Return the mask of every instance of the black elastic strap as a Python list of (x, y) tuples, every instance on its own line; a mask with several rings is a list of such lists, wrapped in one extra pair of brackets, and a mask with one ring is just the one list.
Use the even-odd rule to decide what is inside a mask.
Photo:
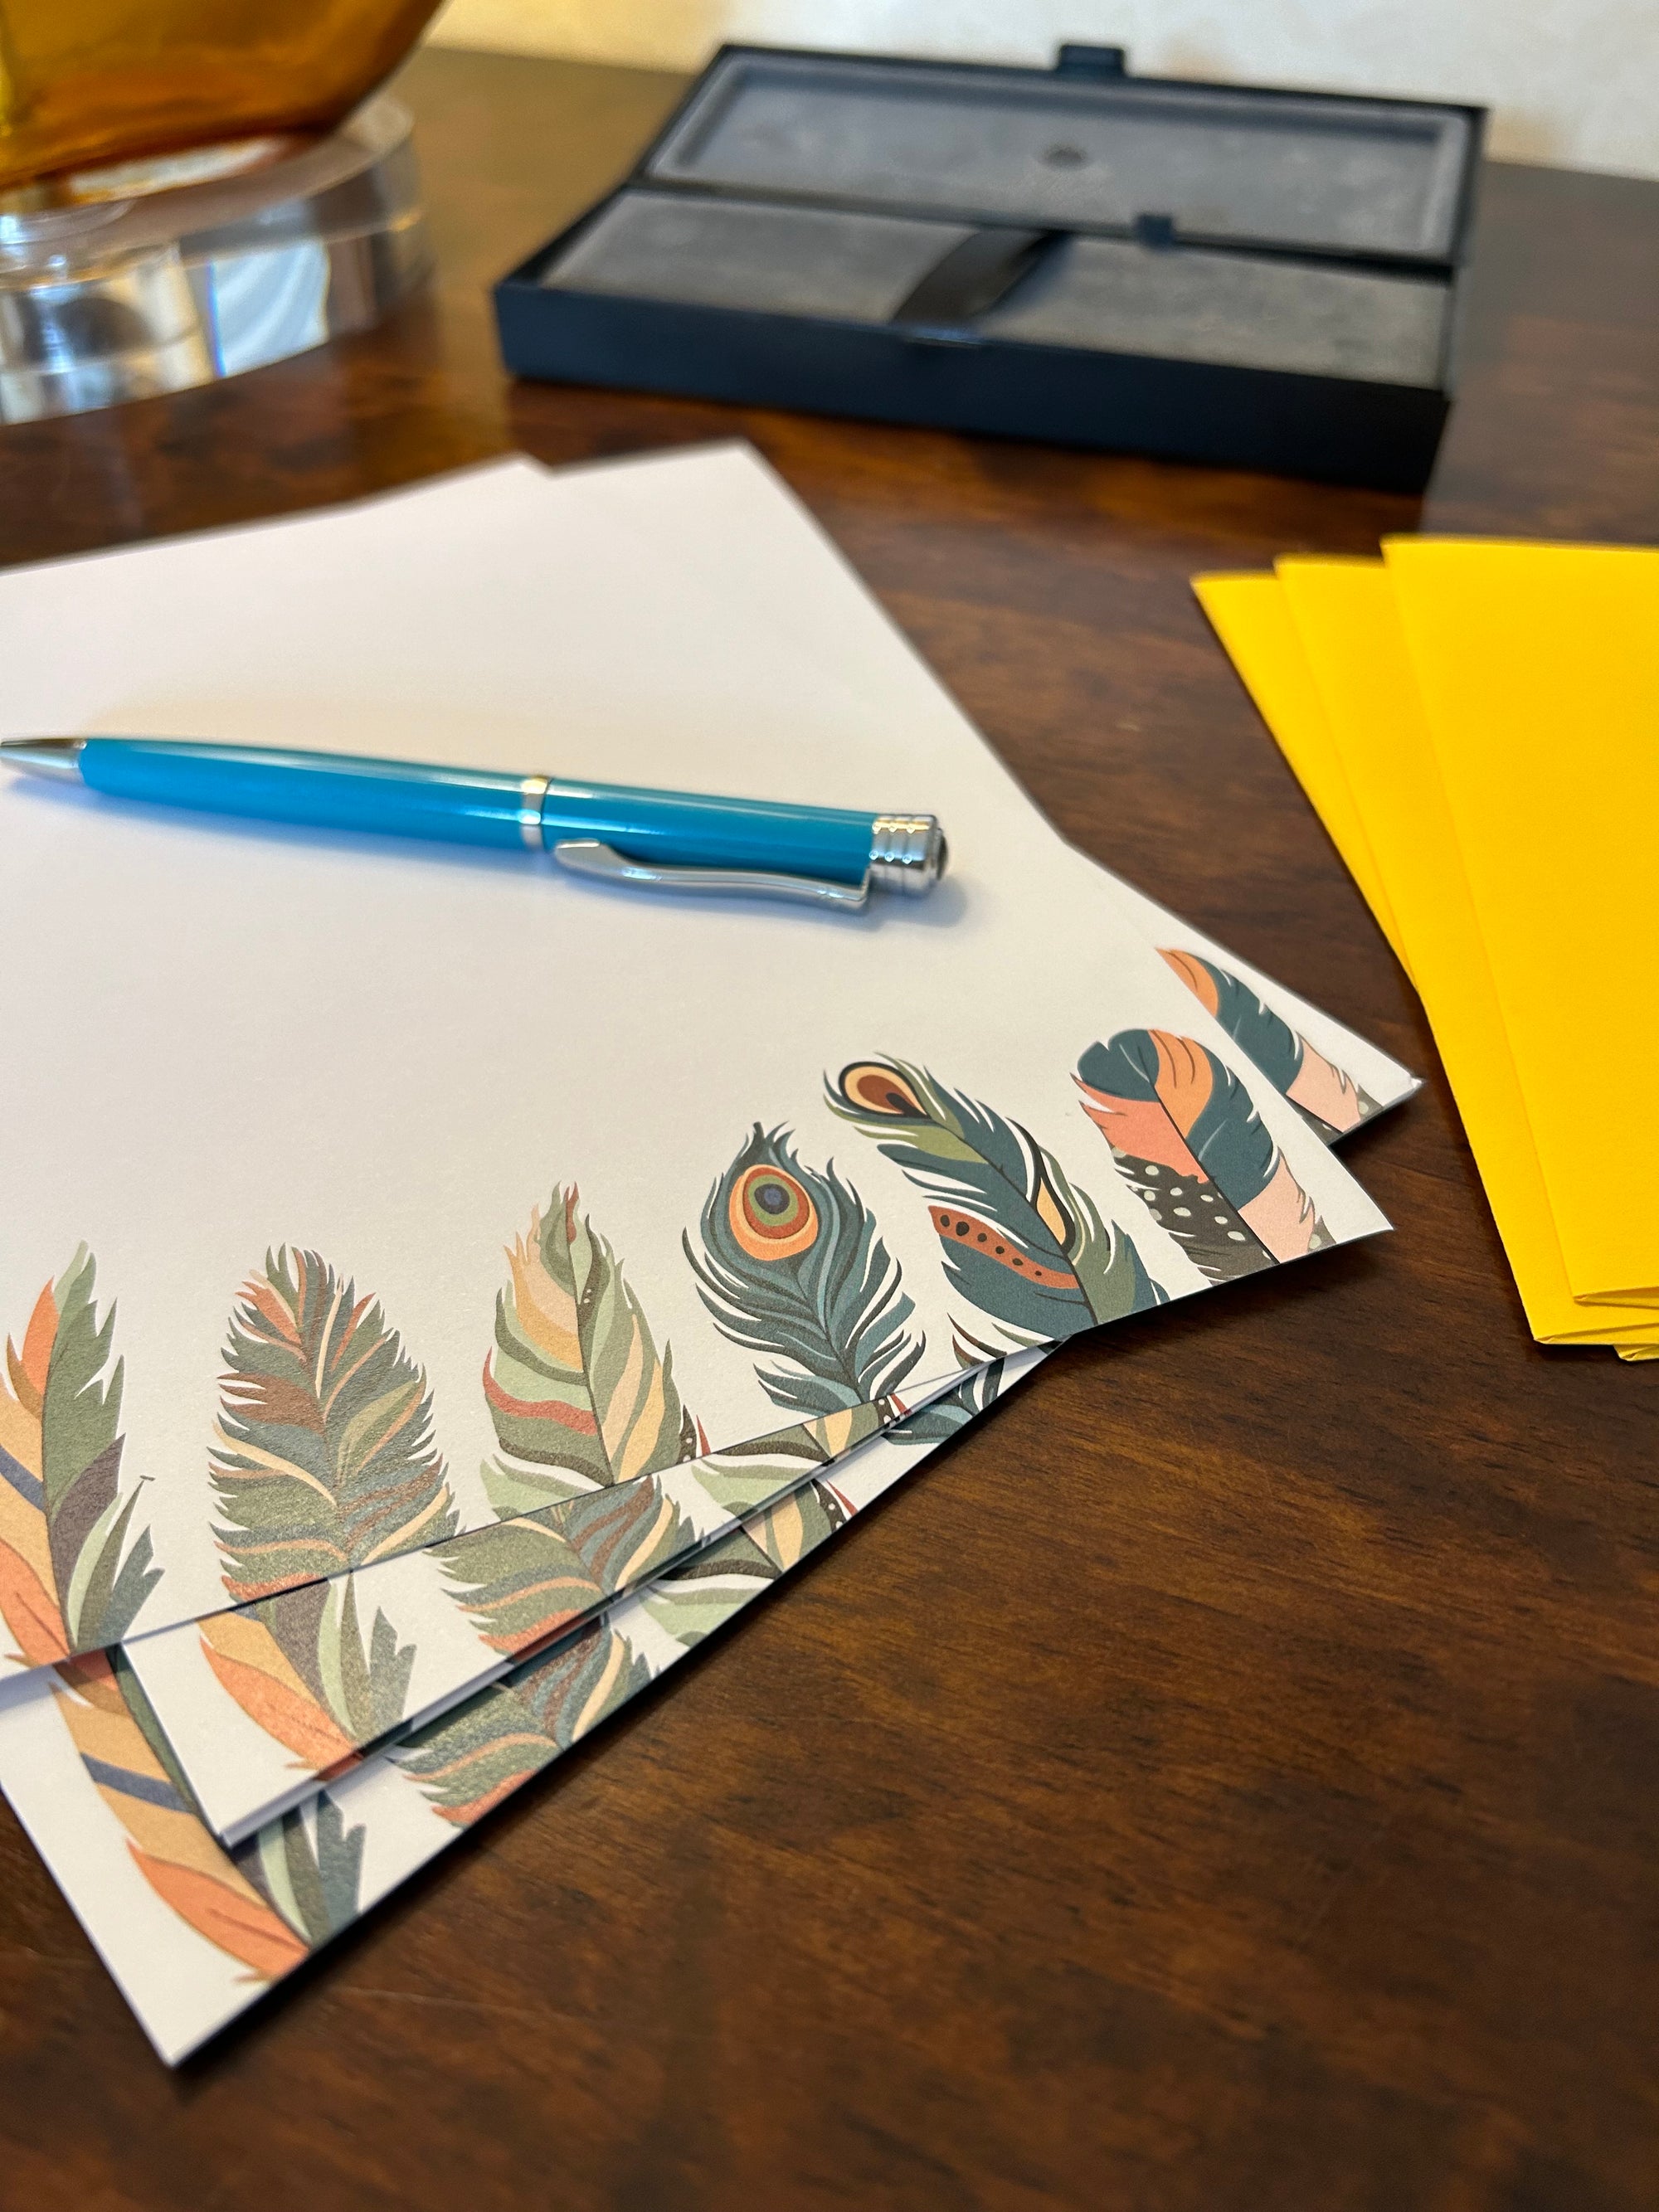
[(890, 318), (893, 323), (933, 330), (960, 330), (1000, 301), (1066, 234), (1058, 230), (994, 227), (978, 229), (953, 246), (925, 274)]

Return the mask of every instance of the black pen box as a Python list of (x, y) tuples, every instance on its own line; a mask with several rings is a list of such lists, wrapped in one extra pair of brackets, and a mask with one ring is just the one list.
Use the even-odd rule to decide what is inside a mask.
[(516, 374), (1196, 460), (1409, 492), (1426, 483), (1450, 403), (1459, 273), (1468, 232), (1485, 111), (1470, 107), (1131, 77), (1117, 49), (1065, 47), (1053, 71), (729, 46), (721, 50), (625, 182), (495, 288), (501, 351)]

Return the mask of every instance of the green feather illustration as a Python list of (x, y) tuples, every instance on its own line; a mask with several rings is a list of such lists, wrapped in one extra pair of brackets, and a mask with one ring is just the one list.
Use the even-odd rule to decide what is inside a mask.
[(234, 1866), (313, 1951), (359, 1917), (362, 1858), (367, 1831), (363, 1825), (348, 1830), (337, 1804), (325, 1789), (304, 1806), (285, 1813), (230, 1850)]
[(140, 1491), (120, 1496), (122, 1361), (106, 1377), (116, 1319), (112, 1305), (100, 1323), (94, 1300), (95, 1263), (82, 1245), (60, 1278), (43, 1289), (35, 1303), (21, 1348), (7, 1341), (5, 1377), (0, 1377), (0, 1609), (22, 1661), (39, 1665), (113, 1644), (125, 1634), (160, 1577), (147, 1529), (129, 1541)]
[(284, 1249), (267, 1255), (264, 1271), (249, 1280), (232, 1319), (210, 1475), (224, 1520), (216, 1531), (232, 1595), (245, 1602), (453, 1534), (457, 1520), (442, 1462), (433, 1446), (431, 1405), (424, 1378), (375, 1304), (315, 1254)]
[(511, 1285), (498, 1297), (495, 1345), (484, 1371), (484, 1388), (501, 1455), (483, 1469), (487, 1491), (496, 1512), (505, 1517), (664, 1468), (698, 1455), (702, 1441), (674, 1382), (671, 1348), (660, 1351), (612, 1249), (578, 1210), (578, 1192), (572, 1187), (556, 1189), (545, 1212), (532, 1211), (528, 1233), (508, 1249)]
[(217, 1530), (227, 1586), (243, 1604), (199, 1624), (204, 1655), (225, 1691), (267, 1732), (316, 1773), (331, 1772), (402, 1718), (416, 1655), (379, 1610), (364, 1636), (350, 1570), (454, 1534), (457, 1519), (442, 1462), (433, 1445), (431, 1404), (424, 1377), (374, 1305), (315, 1254), (281, 1251), (248, 1284), (233, 1318), (211, 1474), (225, 1519)]
[(805, 1418), (891, 1402), (923, 1355), (924, 1346), (907, 1333), (914, 1306), (859, 1193), (830, 1167), (821, 1173), (800, 1162), (783, 1131), (756, 1124), (748, 1141), (712, 1189), (701, 1216), (702, 1256), (683, 1239), (704, 1304), (729, 1340), (783, 1364), (756, 1368), (763, 1386), (777, 1405)]
[(400, 1644), (392, 1624), (378, 1608), (365, 1640), (359, 1618), (355, 1577), (349, 1574), (325, 1583), (310, 1583), (204, 1620), (198, 1625), (205, 1658), (223, 1688), (250, 1717), (315, 1773), (330, 1773), (352, 1762), (361, 1747), (392, 1729), (404, 1717), (416, 1647)]
[(647, 1685), (653, 1672), (603, 1616), (449, 1714), (410, 1735), (388, 1755), (416, 1782), (440, 1816), (459, 1826), (470, 1826)]
[(641, 1595), (644, 1609), (659, 1626), (688, 1649), (724, 1624), (737, 1604), (777, 1580), (845, 1524), (850, 1515), (829, 1480), (805, 1483), (721, 1538), (658, 1577)]
[(696, 1539), (658, 1479), (646, 1478), (580, 1496), (538, 1516), (517, 1516), (454, 1540), (434, 1553), (452, 1578), (453, 1594), (472, 1617), (489, 1648), (504, 1653), (524, 1654), (579, 1620), (619, 1590), (636, 1583), (695, 1544)]
[(1148, 1275), (1130, 1239), (1103, 1218), (1090, 1194), (1073, 1188), (1054, 1157), (1022, 1127), (904, 1061), (869, 1060), (850, 1064), (826, 1090), (830, 1108), (866, 1135), (931, 1198), (930, 1216), (943, 1248), (946, 1276), (954, 1289), (994, 1323), (1002, 1343), (988, 1345), (963, 1328), (958, 1352), (970, 1364), (993, 1352), (1054, 1340), (1162, 1302), (1165, 1294)]
[[(672, 1659), (648, 1659), (612, 1621), (635, 1605), (682, 1651), (711, 1633), (844, 1526), (855, 1510), (836, 1489), (833, 1467), (800, 1485), (738, 1527), (655, 1577), (621, 1607), (615, 1606), (457, 1708), (394, 1745), (388, 1755), (416, 1782), (441, 1817), (468, 1826), (649, 1684)], [(996, 1403), (1003, 1384), (1003, 1363), (995, 1360), (927, 1410), (951, 1428), (960, 1428)], [(833, 1429), (811, 1447), (821, 1451), (840, 1441)], [(915, 1440), (936, 1441), (932, 1428)], [(902, 1437), (908, 1423), (887, 1431)]]

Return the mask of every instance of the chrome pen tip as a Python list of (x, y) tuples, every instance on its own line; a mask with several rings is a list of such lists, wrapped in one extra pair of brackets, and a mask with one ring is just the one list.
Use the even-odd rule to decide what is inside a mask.
[(28, 774), (72, 781), (80, 781), (79, 757), (84, 740), (75, 737), (0, 739), (0, 763)]

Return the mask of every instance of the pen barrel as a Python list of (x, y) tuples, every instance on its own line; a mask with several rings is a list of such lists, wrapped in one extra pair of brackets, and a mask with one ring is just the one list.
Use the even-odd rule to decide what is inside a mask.
[(542, 839), (550, 851), (563, 839), (593, 839), (608, 845), (629, 860), (665, 867), (782, 873), (859, 886), (870, 872), (877, 817), (866, 813), (559, 781), (550, 781), (542, 806)]
[(406, 836), (508, 849), (552, 849), (562, 841), (596, 841), (634, 863), (672, 869), (788, 875), (859, 888), (871, 879), (887, 888), (926, 888), (938, 869), (921, 865), (929, 834), (938, 842), (932, 820), (590, 783), (374, 758), (164, 739), (93, 737), (81, 743), (77, 762), (83, 783), (108, 796), (323, 830)]
[(165, 740), (90, 738), (80, 747), (79, 765), (83, 783), (106, 795), (313, 828), (416, 837), (504, 848), (541, 848), (540, 807), (544, 779), (368, 758)]

